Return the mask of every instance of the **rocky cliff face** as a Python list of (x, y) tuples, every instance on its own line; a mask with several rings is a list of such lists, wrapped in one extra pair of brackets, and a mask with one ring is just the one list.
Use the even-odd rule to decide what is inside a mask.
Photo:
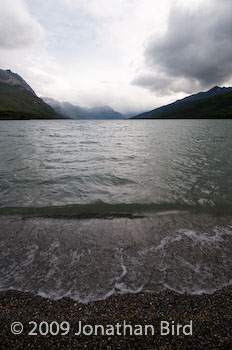
[(18, 86), (23, 88), (29, 91), (34, 95), (36, 95), (32, 88), (28, 85), (24, 79), (17, 74), (12, 72), (11, 70), (1, 70), (0, 68), (0, 82), (3, 83), (7, 84), (9, 86)]
[(26, 81), (17, 74), (12, 72), (9, 70), (0, 70), (0, 119), (57, 119), (62, 117), (56, 113), (50, 106), (45, 103), (38, 97), (36, 95), (32, 88), (26, 83)]

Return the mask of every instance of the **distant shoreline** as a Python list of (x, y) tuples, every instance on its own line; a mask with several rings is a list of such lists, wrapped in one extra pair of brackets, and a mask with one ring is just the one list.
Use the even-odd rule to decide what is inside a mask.
[(115, 119), (82, 119), (66, 118), (62, 117), (58, 118), (49, 118), (45, 117), (37, 118), (4, 118), (0, 117), (0, 121), (3, 120), (3, 121), (14, 120), (52, 120), (79, 121), (120, 121), (137, 120), (228, 120), (232, 119), (232, 116), (228, 117), (204, 117), (199, 118), (195, 117), (183, 118), (160, 117), (154, 118), (135, 118)]

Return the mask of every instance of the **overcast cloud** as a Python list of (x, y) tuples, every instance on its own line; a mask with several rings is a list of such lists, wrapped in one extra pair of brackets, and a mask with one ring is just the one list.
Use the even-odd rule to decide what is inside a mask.
[(178, 5), (173, 5), (169, 15), (167, 30), (163, 36), (152, 38), (147, 45), (144, 53), (146, 66), (145, 72), (141, 73), (133, 80), (133, 84), (148, 88), (152, 91), (156, 91), (161, 94), (170, 94), (174, 92), (182, 91), (188, 93), (213, 86), (214, 85), (227, 84), (232, 76), (232, 2), (228, 0), (215, 1), (213, 0), (193, 10), (184, 8)]
[(9, 69), (21, 75), (32, 87), (39, 96), (51, 97), (61, 101), (67, 101), (82, 106), (92, 107), (107, 105), (121, 112), (139, 112), (149, 110), (213, 85), (230, 85), (232, 81), (232, 4), (231, 0), (120, 0), (8, 0), (0, 2), (0, 68)]
[(11, 49), (24, 48), (32, 46), (42, 39), (44, 32), (43, 28), (34, 17), (30, 14), (24, 1), (22, 0), (8, 0), (6, 1), (2, 1), (0, 7), (0, 49)]

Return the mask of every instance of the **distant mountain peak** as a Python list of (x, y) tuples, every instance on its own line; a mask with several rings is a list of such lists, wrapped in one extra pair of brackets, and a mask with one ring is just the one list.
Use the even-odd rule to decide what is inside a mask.
[(113, 109), (109, 106), (99, 106), (101, 107), (97, 107), (89, 108), (94, 111), (105, 112), (113, 111)]
[(75, 105), (72, 104), (68, 102), (60, 102), (55, 100), (51, 98), (42, 97), (43, 100), (56, 110), (56, 112), (73, 119), (122, 119), (126, 118), (120, 113), (116, 111), (112, 108), (109, 106), (104, 106), (91, 108), (87, 107), (82, 107)]
[(215, 86), (208, 91), (208, 92), (212, 92), (221, 90), (226, 89), (224, 87), (220, 87), (216, 85), (217, 86)]

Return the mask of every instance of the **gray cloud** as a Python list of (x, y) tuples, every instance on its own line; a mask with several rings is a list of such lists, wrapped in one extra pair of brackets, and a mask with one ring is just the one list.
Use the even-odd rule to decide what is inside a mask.
[(174, 6), (170, 12), (167, 30), (163, 37), (150, 40), (144, 53), (146, 65), (151, 74), (150, 79), (147, 73), (138, 75), (132, 83), (141, 86), (146, 87), (152, 91), (155, 90), (162, 93), (166, 86), (167, 90), (166, 93), (182, 91), (186, 92), (190, 92), (199, 87), (205, 88), (213, 85), (226, 83), (232, 75), (232, 2), (228, 0), (211, 0), (210, 4), (193, 11)]
[(44, 32), (43, 29), (36, 19), (30, 14), (24, 0), (9, 0), (1, 2), (0, 9), (0, 49), (11, 49), (26, 48), (32, 46), (39, 41), (42, 37)]
[(176, 78), (163, 73), (156, 73), (148, 72), (140, 74), (133, 80), (132, 84), (143, 87), (155, 92), (160, 95), (169, 95), (180, 92), (192, 93), (192, 91), (197, 91), (201, 87), (199, 83), (196, 79), (182, 77)]

